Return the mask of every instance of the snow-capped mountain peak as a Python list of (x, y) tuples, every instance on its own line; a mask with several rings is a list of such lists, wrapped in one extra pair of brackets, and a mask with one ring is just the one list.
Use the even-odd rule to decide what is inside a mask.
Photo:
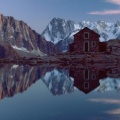
[(45, 39), (46, 38), (47, 41), (50, 41), (54, 43), (55, 44), (57, 44), (61, 39), (62, 41), (65, 37), (70, 36), (68, 35), (74, 31), (74, 22), (72, 21), (67, 21), (63, 19), (57, 18), (53, 18), (48, 25), (44, 31), (43, 31), (42, 35)]
[[(100, 41), (107, 41), (111, 39), (120, 39), (120, 21), (115, 22), (117, 23), (113, 23), (102, 21), (100, 21), (100, 20), (96, 22), (86, 21), (82, 21), (78, 23), (73, 22), (75, 21), (61, 19), (59, 18), (53, 18), (50, 22), (49, 24), (43, 32), (42, 31), (42, 36), (48, 41), (50, 41), (55, 44), (61, 46), (62, 50), (67, 50), (68, 44), (72, 42), (73, 40), (73, 35), (77, 32), (84, 28), (85, 27), (87, 27), (91, 29), (100, 35)], [(66, 43), (66, 47), (65, 45)]]

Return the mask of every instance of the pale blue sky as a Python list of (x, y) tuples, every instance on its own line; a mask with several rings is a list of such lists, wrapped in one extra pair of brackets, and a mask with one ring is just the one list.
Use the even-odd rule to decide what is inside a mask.
[(68, 20), (72, 20), (76, 22), (77, 23), (80, 21), (84, 20), (89, 21), (95, 21), (102, 20), (110, 22), (115, 22), (120, 19), (120, 0), (0, 0), (0, 13), (4, 14), (6, 16), (12, 16), (17, 19), (19, 20), (23, 20), (25, 22), (31, 27), (39, 33), (41, 33), (42, 32), (53, 17), (62, 18)]

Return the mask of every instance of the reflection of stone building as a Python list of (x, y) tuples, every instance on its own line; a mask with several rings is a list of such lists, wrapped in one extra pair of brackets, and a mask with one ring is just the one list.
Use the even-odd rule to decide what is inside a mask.
[(107, 77), (106, 74), (107, 73), (103, 70), (98, 71), (97, 69), (80, 69), (74, 68), (76, 69), (71, 69), (69, 73), (72, 78), (73, 76), (74, 80), (74, 86), (78, 88), (80, 90), (87, 94), (88, 93), (95, 89), (95, 88), (99, 86), (99, 79), (101, 79)]

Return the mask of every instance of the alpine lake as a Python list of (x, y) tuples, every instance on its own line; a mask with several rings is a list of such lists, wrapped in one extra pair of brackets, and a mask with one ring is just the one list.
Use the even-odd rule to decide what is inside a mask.
[(47, 64), (42, 64), (38, 66), (36, 65), (28, 65), (6, 64), (0, 64), (0, 120), (119, 120), (120, 118), (120, 64), (96, 64), (98, 63), (84, 65), (82, 64), (73, 65), (51, 64), (45, 63)]

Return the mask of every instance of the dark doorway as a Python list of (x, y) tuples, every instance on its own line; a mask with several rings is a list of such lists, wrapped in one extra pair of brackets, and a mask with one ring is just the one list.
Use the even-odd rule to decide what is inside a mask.
[(85, 42), (85, 50), (84, 48), (85, 52), (89, 52), (89, 43), (87, 42)]

